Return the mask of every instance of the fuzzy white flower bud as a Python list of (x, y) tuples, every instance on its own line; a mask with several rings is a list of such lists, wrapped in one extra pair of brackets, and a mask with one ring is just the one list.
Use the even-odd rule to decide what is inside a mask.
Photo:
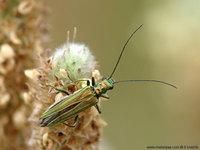
[[(69, 78), (73, 80), (73, 81), (91, 76), (91, 72), (95, 69), (96, 63), (96, 62), (88, 47), (87, 48), (84, 44), (74, 43), (68, 43), (56, 49), (55, 53), (54, 54), (51, 58), (52, 62), (52, 71), (53, 75), (55, 75), (61, 80), (69, 82)], [(64, 70), (66, 75), (69, 75), (69, 77), (65, 78), (67, 77), (63, 73)]]

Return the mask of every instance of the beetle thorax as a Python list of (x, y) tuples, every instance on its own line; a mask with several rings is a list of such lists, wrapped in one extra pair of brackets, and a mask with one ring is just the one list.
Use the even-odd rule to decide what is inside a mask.
[(107, 90), (111, 90), (113, 87), (113, 83), (115, 82), (111, 79), (105, 79), (97, 83), (94, 87), (94, 89), (97, 95), (99, 95), (103, 94), (107, 92)]

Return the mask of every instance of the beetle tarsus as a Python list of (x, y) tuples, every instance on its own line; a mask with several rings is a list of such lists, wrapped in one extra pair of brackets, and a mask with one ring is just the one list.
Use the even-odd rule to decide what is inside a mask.
[(101, 111), (97, 103), (95, 106), (95, 107), (97, 110), (100, 115), (101, 113)]

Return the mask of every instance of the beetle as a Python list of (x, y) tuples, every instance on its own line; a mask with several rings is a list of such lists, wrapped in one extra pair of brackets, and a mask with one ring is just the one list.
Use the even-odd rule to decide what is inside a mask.
[[(66, 95), (58, 101), (54, 103), (43, 113), (39, 119), (39, 126), (44, 127), (50, 127), (62, 123), (70, 127), (74, 127), (74, 125), (69, 125), (64, 122), (68, 120), (74, 118), (74, 123), (76, 123), (78, 119), (78, 114), (83, 111), (93, 106), (96, 108), (99, 113), (101, 113), (98, 104), (100, 96), (108, 99), (110, 97), (105, 93), (109, 90), (113, 90), (114, 84), (122, 82), (134, 82), (139, 81), (156, 82), (161, 83), (175, 88), (177, 87), (167, 82), (156, 80), (128, 80), (116, 81), (112, 79), (112, 77), (115, 72), (120, 61), (126, 46), (132, 37), (142, 26), (141, 24), (130, 36), (124, 45), (122, 49), (116, 64), (111, 74), (108, 78), (104, 78), (97, 82), (96, 83), (94, 77), (92, 77), (92, 80), (83, 80), (87, 82), (87, 86), (84, 87), (80, 89), (72, 94), (70, 94), (66, 91), (65, 90), (54, 87), (57, 91), (67, 94)], [(77, 80), (80, 81), (84, 81), (82, 80)]]

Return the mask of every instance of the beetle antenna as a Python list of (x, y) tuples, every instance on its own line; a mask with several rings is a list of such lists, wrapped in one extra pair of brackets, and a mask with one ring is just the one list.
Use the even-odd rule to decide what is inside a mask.
[(123, 80), (119, 81), (114, 82), (114, 84), (116, 83), (125, 82), (139, 82), (137, 81), (142, 82), (155, 82), (167, 85), (177, 89), (178, 88), (174, 85), (163, 81), (155, 80)]
[(130, 36), (124, 45), (122, 49), (116, 64), (111, 74), (108, 79), (110, 79), (113, 75), (114, 74), (119, 63), (125, 49), (128, 43), (133, 36), (143, 25), (143, 24), (139, 26)]

